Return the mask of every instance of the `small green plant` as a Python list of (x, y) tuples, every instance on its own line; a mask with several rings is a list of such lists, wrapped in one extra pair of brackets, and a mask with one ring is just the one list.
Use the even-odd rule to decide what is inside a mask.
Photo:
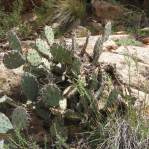
[(149, 28), (147, 27), (145, 28), (139, 29), (137, 30), (137, 34), (141, 36), (148, 36), (149, 32)]
[(119, 46), (130, 46), (128, 45), (133, 46), (141, 46), (142, 44), (142, 43), (132, 38), (128, 38), (126, 39), (121, 39), (116, 41), (116, 42), (118, 45)]

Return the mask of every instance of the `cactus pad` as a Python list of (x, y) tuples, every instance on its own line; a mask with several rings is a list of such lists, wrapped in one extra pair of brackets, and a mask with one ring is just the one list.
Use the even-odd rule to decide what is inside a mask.
[(54, 61), (66, 64), (72, 64), (73, 62), (73, 56), (71, 52), (72, 51), (69, 51), (64, 47), (60, 45), (54, 45), (53, 48), (52, 46), (50, 50), (53, 57)]
[(36, 44), (35, 42), (37, 50), (42, 54), (47, 56), (50, 57), (51, 57), (50, 50), (50, 48), (46, 41), (39, 38), (40, 39), (36, 39)]
[(44, 31), (46, 37), (50, 46), (51, 45), (54, 43), (54, 34), (52, 28), (49, 26), (45, 26)]
[(24, 93), (29, 100), (35, 100), (37, 98), (38, 94), (38, 83), (37, 78), (33, 75), (29, 73), (26, 72), (23, 76), (21, 81), (21, 85)]
[(14, 127), (15, 128), (21, 130), (19, 129), (23, 129), (27, 128), (27, 127), (29, 123), (29, 114), (28, 114), (26, 109), (25, 108), (20, 106), (21, 107), (17, 107), (16, 110), (15, 108), (11, 116), (12, 120), (12, 123)]
[(107, 21), (107, 22), (105, 26), (103, 38), (103, 42), (107, 41), (111, 33), (111, 21)]
[(9, 69), (14, 69), (19, 67), (25, 63), (25, 61), (23, 57), (20, 52), (13, 50), (9, 52), (8, 52), (4, 55), (3, 62), (5, 66)]
[(41, 90), (41, 93), (43, 101), (44, 102), (46, 106), (50, 107), (54, 107), (59, 105), (59, 101), (63, 99), (61, 93), (61, 92), (57, 86), (52, 84), (48, 85)]
[(0, 112), (0, 134), (4, 134), (8, 132), (6, 131), (13, 129), (13, 127), (10, 121), (6, 115)]
[(10, 31), (8, 35), (9, 44), (12, 49), (12, 50), (16, 50), (21, 52), (21, 43), (18, 37), (14, 31)]
[(28, 51), (27, 56), (27, 61), (33, 66), (39, 66), (41, 64), (42, 58), (41, 57), (36, 50), (32, 49), (33, 50)]

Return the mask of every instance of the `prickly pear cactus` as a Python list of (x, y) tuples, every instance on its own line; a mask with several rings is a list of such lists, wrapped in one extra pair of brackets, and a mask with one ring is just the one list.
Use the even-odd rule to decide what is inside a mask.
[(41, 90), (41, 93), (43, 101), (44, 102), (46, 106), (51, 107), (59, 106), (59, 101), (63, 99), (62, 96), (61, 92), (57, 86), (53, 84), (49, 84), (51, 85), (48, 85)]
[(18, 130), (24, 129), (28, 127), (30, 117), (26, 109), (25, 108), (20, 106), (21, 107), (17, 107), (16, 110), (15, 108), (11, 116), (12, 122), (13, 125), (15, 129), (20, 129)]
[(14, 31), (10, 31), (8, 34), (8, 36), (9, 44), (12, 49), (12, 50), (16, 50), (21, 52), (21, 43), (18, 37)]
[(37, 78), (33, 75), (27, 72), (22, 76), (21, 85), (22, 88), (24, 93), (29, 100), (33, 100), (33, 101), (37, 98), (38, 94), (38, 83)]
[(14, 69), (19, 67), (25, 63), (24, 57), (22, 56), (20, 52), (13, 50), (11, 51), (6, 53), (3, 58), (3, 62), (5, 66), (9, 69)]
[(50, 50), (53, 57), (54, 61), (65, 64), (72, 64), (73, 62), (73, 56), (71, 51), (69, 51), (64, 47), (60, 45), (55, 45), (53, 46), (52, 46)]
[(36, 50), (32, 49), (33, 50), (28, 51), (27, 56), (27, 61), (33, 66), (39, 66), (41, 64), (42, 58), (41, 57)]
[(39, 52), (44, 55), (50, 57), (51, 57), (50, 50), (50, 48), (46, 41), (39, 38), (40, 39), (36, 39), (36, 43), (35, 41), (36, 47), (38, 51)]
[(45, 36), (48, 41), (49, 45), (52, 45), (54, 42), (54, 34), (52, 28), (49, 26), (45, 26), (44, 30)]
[[(7, 133), (7, 131), (13, 129), (13, 127), (10, 121), (6, 115), (0, 112), (0, 134), (3, 134)], [(1, 136), (2, 135), (0, 135), (0, 136)]]

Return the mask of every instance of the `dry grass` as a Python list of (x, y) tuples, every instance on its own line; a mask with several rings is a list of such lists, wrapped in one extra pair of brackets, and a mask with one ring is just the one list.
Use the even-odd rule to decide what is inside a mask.
[(85, 15), (86, 11), (86, 5), (84, 0), (60, 0), (54, 1), (56, 0), (51, 0), (47, 2), (46, 5), (47, 6), (49, 7), (49, 12), (50, 10), (49, 14), (50, 14), (47, 19), (47, 21), (52, 22), (56, 22), (60, 24), (61, 26), (65, 26), (69, 27), (71, 24), (75, 24), (75, 22), (79, 22)]

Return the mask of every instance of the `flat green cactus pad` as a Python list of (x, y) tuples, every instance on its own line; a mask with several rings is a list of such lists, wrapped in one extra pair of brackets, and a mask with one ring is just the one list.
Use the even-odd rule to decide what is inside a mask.
[(54, 34), (52, 28), (49, 26), (45, 26), (44, 31), (44, 32), (49, 44), (52, 45), (54, 42)]
[(28, 51), (27, 56), (27, 61), (33, 66), (39, 66), (41, 64), (42, 58), (41, 57), (36, 50), (32, 49), (33, 50)]
[(26, 72), (22, 77), (21, 84), (23, 91), (26, 96), (29, 100), (35, 100), (37, 98), (38, 94), (38, 83), (37, 78), (33, 75), (29, 73)]
[(13, 50), (9, 52), (8, 52), (4, 55), (3, 62), (5, 66), (9, 69), (14, 69), (19, 67), (25, 63), (25, 62), (24, 58), (20, 52)]
[(51, 57), (50, 50), (50, 48), (46, 41), (39, 38), (35, 40), (37, 41), (35, 42), (37, 50), (42, 54), (47, 56), (50, 57)]
[(49, 107), (54, 107), (59, 105), (59, 101), (63, 99), (61, 93), (61, 92), (57, 86), (52, 84), (50, 85), (49, 85), (42, 89), (41, 93), (42, 95), (43, 101), (45, 104), (46, 105)]
[(6, 131), (8, 131), (12, 129), (13, 129), (13, 127), (10, 121), (6, 115), (0, 112), (0, 134), (4, 134), (8, 132)]
[(18, 37), (14, 31), (10, 31), (8, 35), (9, 44), (12, 49), (12, 50), (16, 50), (21, 52), (21, 43)]
[(16, 110), (15, 108), (11, 116), (13, 125), (14, 127), (15, 128), (20, 130), (21, 129), (27, 128), (27, 127), (29, 123), (29, 114), (28, 114), (26, 109), (25, 108), (20, 106), (21, 107), (17, 107)]

